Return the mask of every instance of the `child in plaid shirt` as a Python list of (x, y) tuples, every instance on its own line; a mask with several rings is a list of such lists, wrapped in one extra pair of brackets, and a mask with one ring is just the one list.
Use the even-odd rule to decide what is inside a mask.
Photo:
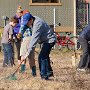
[[(20, 51), (20, 55), (21, 57), (25, 55), (27, 53), (24, 53), (28, 51), (28, 49), (29, 45), (32, 34), (31, 28), (27, 26), (23, 26), (23, 25), (20, 27), (20, 31), (17, 37), (19, 38), (21, 36), (19, 36), (21, 33), (22, 37), (22, 41)], [(29, 63), (30, 67), (32, 70), (32, 75), (35, 76), (36, 74), (36, 70), (35, 61), (35, 57), (34, 59), (35, 55), (34, 50), (36, 49), (34, 49), (30, 56), (28, 56)], [(25, 67), (26, 60), (22, 63), (21, 68), (21, 72), (24, 72), (25, 70), (26, 65)]]

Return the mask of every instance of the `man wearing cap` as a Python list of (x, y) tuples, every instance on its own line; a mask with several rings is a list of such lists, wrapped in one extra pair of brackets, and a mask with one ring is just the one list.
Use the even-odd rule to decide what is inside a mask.
[(21, 19), (21, 25), (25, 25), (24, 26), (26, 25), (31, 28), (32, 28), (32, 34), (28, 49), (28, 51), (27, 51), (25, 56), (21, 57), (21, 60), (25, 60), (28, 55), (30, 55), (30, 54), (33, 50), (35, 47), (37, 43), (42, 44), (42, 47), (39, 55), (38, 58), (39, 65), (40, 75), (42, 79), (48, 80), (50, 76), (53, 76), (53, 72), (52, 68), (50, 64), (50, 60), (49, 55), (52, 48), (55, 44), (56, 40), (56, 37), (54, 33), (49, 27), (45, 21), (40, 18), (36, 16), (32, 16), (30, 13), (26, 13), (28, 14), (23, 15)]

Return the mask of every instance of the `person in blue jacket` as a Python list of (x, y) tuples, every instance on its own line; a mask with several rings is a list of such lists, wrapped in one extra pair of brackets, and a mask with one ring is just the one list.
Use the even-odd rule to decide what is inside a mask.
[(90, 38), (90, 24), (84, 28), (83, 29), (83, 30), (79, 36), (79, 41), (83, 50), (83, 53), (80, 59), (80, 60), (77, 70), (82, 71), (88, 71), (86, 70), (90, 69), (90, 42), (89, 44)]
[(21, 43), (21, 39), (19, 39), (18, 40), (17, 35), (19, 32), (21, 24), (21, 18), (23, 14), (23, 11), (20, 5), (17, 10), (17, 12), (15, 16), (14, 17), (18, 19), (19, 23), (13, 28), (13, 34), (16, 47), (17, 51), (18, 64), (20, 64), (21, 57), (20, 56), (20, 49)]
[(28, 49), (29, 50), (25, 53), (27, 54), (22, 57), (21, 56), (21, 60), (25, 60), (26, 58), (27, 57), (28, 57), (36, 46), (37, 43), (42, 44), (42, 47), (40, 53), (38, 57), (39, 66), (40, 74), (41, 78), (47, 80), (49, 79), (49, 77), (53, 76), (53, 72), (52, 68), (50, 64), (50, 59), (49, 55), (53, 46), (54, 46), (56, 41), (56, 37), (54, 33), (47, 24), (44, 20), (36, 16), (32, 16), (30, 13), (26, 13), (28, 14), (23, 15), (21, 19), (21, 25), (27, 25), (27, 26), (32, 28), (32, 34)]

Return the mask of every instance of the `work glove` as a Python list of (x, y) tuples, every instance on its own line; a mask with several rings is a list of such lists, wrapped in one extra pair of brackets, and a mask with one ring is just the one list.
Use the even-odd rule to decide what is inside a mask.
[(22, 38), (22, 34), (20, 33), (19, 33), (16, 35), (18, 39), (21, 39)]

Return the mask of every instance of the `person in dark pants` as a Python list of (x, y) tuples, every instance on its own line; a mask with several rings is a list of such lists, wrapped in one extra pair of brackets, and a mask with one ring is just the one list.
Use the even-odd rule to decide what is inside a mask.
[(90, 63), (90, 47), (89, 43), (90, 39), (90, 25), (89, 25), (85, 27), (81, 33), (79, 37), (79, 41), (82, 47), (83, 51), (83, 53), (80, 59), (79, 66), (78, 64), (78, 69), (77, 70), (81, 71), (85, 71), (90, 68), (89, 61)]
[(28, 14), (23, 15), (21, 19), (21, 25), (27, 25), (27, 26), (32, 28), (32, 34), (28, 49), (28, 51), (27, 51), (25, 56), (21, 57), (21, 60), (25, 60), (28, 55), (30, 55), (30, 54), (33, 50), (33, 48), (35, 48), (37, 43), (42, 44), (42, 47), (40, 53), (38, 57), (39, 66), (40, 74), (41, 78), (47, 80), (49, 79), (49, 77), (53, 76), (53, 72), (52, 68), (50, 64), (50, 60), (49, 55), (53, 46), (54, 46), (56, 41), (56, 37), (54, 33), (44, 20), (36, 16), (32, 16), (32, 15), (28, 13)]
[[(47, 63), (47, 68), (46, 66), (47, 70), (46, 68), (47, 72), (48, 72), (49, 69), (49, 71), (48, 75), (51, 76), (53, 75), (53, 71), (51, 66), (50, 63), (50, 59), (49, 55), (51, 50), (55, 43), (47, 44), (49, 43), (43, 43), (42, 46), (42, 48), (38, 58), (39, 62), (38, 60), (39, 64), (39, 68), (42, 76), (43, 76), (42, 73), (43, 75), (43, 71), (40, 69), (43, 68), (45, 69), (45, 63)], [(48, 58), (48, 63), (47, 61)], [(43, 60), (42, 61), (42, 59), (43, 59)], [(41, 64), (42, 63), (44, 64)]]

